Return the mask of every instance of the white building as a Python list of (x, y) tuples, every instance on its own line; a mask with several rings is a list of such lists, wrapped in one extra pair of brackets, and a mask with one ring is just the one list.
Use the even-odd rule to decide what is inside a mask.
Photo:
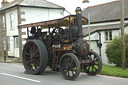
[(22, 42), (18, 42), (23, 38), (19, 35), (23, 34), (27, 34), (26, 33), (21, 31), (22, 30), (18, 30), (18, 25), (20, 24), (24, 24), (36, 22), (49, 20), (59, 18), (63, 16), (64, 16), (64, 12), (65, 8), (61, 6), (55, 4), (47, 1), (45, 0), (14, 0), (14, 1), (10, 3), (6, 0), (3, 0), (2, 5), (2, 7), (0, 9), (0, 41), (0, 52), (1, 56), (5, 56), (3, 55), (9, 56), (18, 57), (22, 55), (22, 53), (18, 53), (21, 51), (18, 51), (23, 49), (18, 46), (23, 47)]
[[(94, 6), (91, 6), (84, 10), (83, 12), (83, 16), (88, 17), (88, 14), (89, 12), (91, 24), (90, 25), (91, 34), (90, 38), (91, 44), (91, 49), (99, 54), (102, 58), (102, 60), (104, 64), (108, 64), (108, 59), (105, 52), (106, 48), (106, 45), (111, 42), (114, 37), (119, 36), (121, 35), (120, 26), (120, 1), (115, 1), (107, 3)], [(124, 7), (125, 13), (124, 11), (125, 15), (123, 16), (125, 16), (124, 21), (125, 19), (125, 33), (128, 33), (128, 0), (124, 0)], [(83, 32), (85, 36), (86, 39), (89, 40), (88, 31), (88, 26), (83, 26), (84, 28), (83, 27)], [(97, 46), (101, 44), (97, 44), (100, 42), (102, 44), (101, 48), (100, 46)]]

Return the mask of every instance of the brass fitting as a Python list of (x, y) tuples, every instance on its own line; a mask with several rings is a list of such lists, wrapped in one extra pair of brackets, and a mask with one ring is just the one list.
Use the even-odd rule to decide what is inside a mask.
[(77, 15), (78, 13), (81, 14), (82, 12), (82, 11), (80, 7), (77, 7), (75, 11)]

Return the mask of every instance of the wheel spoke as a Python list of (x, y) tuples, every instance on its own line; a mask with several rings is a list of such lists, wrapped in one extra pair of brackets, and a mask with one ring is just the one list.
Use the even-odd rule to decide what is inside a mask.
[(66, 60), (66, 64), (70, 63), (69, 62), (68, 58), (70, 57), (67, 57)]
[(73, 75), (75, 75), (76, 71), (77, 73), (77, 68), (75, 69), (72, 68), (71, 70)]
[(94, 61), (98, 61), (98, 58), (94, 58)]
[(95, 68), (95, 65), (93, 68), (96, 70), (99, 70)]
[(67, 69), (66, 65), (65, 67), (61, 67), (61, 69), (66, 70), (67, 70)]
[(27, 55), (31, 55), (31, 54), (26, 52), (25, 54)]
[(70, 62), (68, 63), (73, 64), (73, 60), (74, 61), (71, 57), (70, 60)]
[(34, 65), (34, 66), (36, 70), (38, 66), (36, 61), (35, 60)]
[(32, 64), (33, 62), (32, 58), (31, 60), (30, 60), (25, 63), (29, 64)]
[(30, 50), (30, 54), (34, 53), (33, 52), (31, 48)]
[(30, 43), (28, 46), (30, 54), (32, 54), (32, 48)]
[(67, 76), (70, 76), (69, 71), (67, 71)]
[(39, 60), (40, 56), (39, 53), (38, 55), (37, 53), (36, 58), (38, 58)]
[(34, 51), (35, 54), (38, 53), (39, 49), (36, 49), (35, 53)]
[(29, 49), (32, 49), (31, 44), (28, 45)]
[(87, 71), (91, 70), (90, 69), (90, 66), (88, 66), (88, 70)]
[(35, 53), (35, 48), (36, 50), (35, 45), (34, 43), (32, 52)]
[(99, 64), (95, 63), (93, 64), (99, 66)]
[(94, 64), (92, 67), (92, 72), (94, 72)]
[(72, 69), (72, 74), (75, 75), (73, 70)]

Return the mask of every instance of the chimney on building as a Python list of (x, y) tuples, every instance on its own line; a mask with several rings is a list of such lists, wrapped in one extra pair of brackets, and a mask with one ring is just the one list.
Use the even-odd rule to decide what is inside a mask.
[(1, 3), (1, 5), (2, 7), (8, 5), (10, 3), (6, 0), (3, 0)]

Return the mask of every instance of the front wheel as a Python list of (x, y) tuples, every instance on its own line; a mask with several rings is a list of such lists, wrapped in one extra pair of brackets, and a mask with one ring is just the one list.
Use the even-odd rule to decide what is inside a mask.
[(98, 55), (98, 54), (92, 51), (91, 50), (88, 54), (87, 59), (90, 59), (92, 62), (84, 64), (83, 67), (84, 71), (89, 75), (93, 75), (93, 76), (97, 74), (101, 71), (102, 67), (102, 63), (101, 59)]
[(78, 59), (74, 54), (71, 53), (67, 53), (65, 54), (61, 57), (59, 67), (60, 67), (60, 71), (64, 78), (68, 80), (73, 80), (77, 78), (80, 72), (80, 63)]

